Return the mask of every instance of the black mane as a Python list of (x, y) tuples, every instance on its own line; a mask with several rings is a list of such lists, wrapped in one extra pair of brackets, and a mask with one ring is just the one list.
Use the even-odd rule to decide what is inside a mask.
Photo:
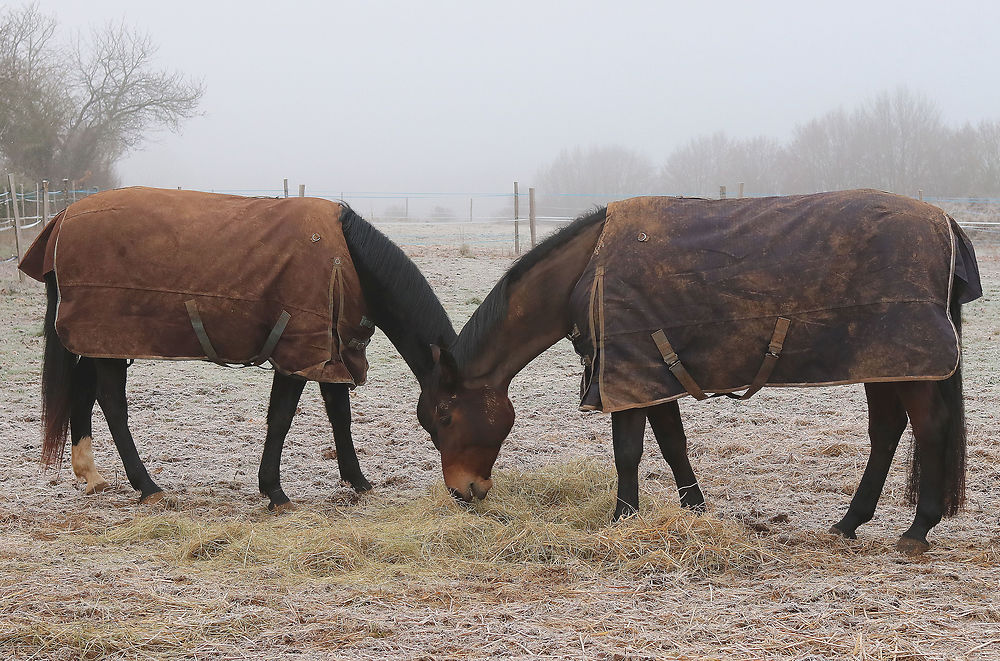
[(516, 282), (533, 267), (559, 249), (583, 230), (591, 226), (605, 221), (607, 208), (602, 206), (594, 211), (578, 217), (571, 223), (548, 237), (531, 250), (519, 258), (501, 278), (476, 310), (463, 328), (458, 338), (450, 348), (460, 368), (472, 361), (485, 339), (506, 315), (507, 309), (509, 287)]
[(425, 278), (416, 266), (399, 247), (345, 204), (341, 203), (343, 207), (341, 218), (343, 233), (358, 275), (369, 314), (377, 326), (384, 332), (419, 379), (433, 367), (429, 344), (450, 344), (457, 336), (446, 312)]

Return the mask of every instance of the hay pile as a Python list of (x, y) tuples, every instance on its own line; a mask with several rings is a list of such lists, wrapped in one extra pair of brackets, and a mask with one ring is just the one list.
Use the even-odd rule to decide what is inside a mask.
[(342, 578), (367, 582), (394, 575), (428, 576), (503, 575), (522, 572), (524, 563), (568, 565), (582, 563), (604, 574), (679, 571), (700, 574), (737, 570), (752, 571), (769, 557), (765, 547), (741, 525), (687, 512), (673, 505), (645, 505), (644, 514), (610, 526), (607, 519), (614, 503), (614, 476), (594, 462), (579, 461), (530, 473), (500, 474), (490, 497), (470, 508), (459, 506), (440, 485), (424, 497), (396, 506), (387, 506), (372, 499), (359, 507), (329, 513), (301, 510), (286, 516), (253, 521), (205, 522), (186, 514), (164, 513), (137, 517), (129, 524), (109, 530), (94, 543), (121, 546), (148, 544), (180, 562), (194, 562), (217, 569), (250, 569), (263, 567), (290, 575)]

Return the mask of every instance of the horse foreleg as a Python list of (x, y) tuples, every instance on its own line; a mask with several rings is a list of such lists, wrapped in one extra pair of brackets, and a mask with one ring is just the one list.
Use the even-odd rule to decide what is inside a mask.
[(618, 481), (617, 490), (617, 501), (612, 521), (616, 521), (623, 517), (635, 514), (639, 509), (638, 488), (638, 468), (643, 451), (643, 437), (646, 421), (646, 409), (632, 409), (612, 413), (613, 448)]
[(929, 547), (926, 537), (927, 532), (942, 519), (945, 508), (945, 453), (950, 419), (947, 404), (942, 396), (937, 382), (914, 382), (897, 383), (898, 392), (913, 427), (915, 460), (919, 462), (919, 487), (915, 519), (909, 529), (903, 533), (896, 546), (899, 551), (913, 555), (926, 551)]
[(325, 406), (333, 431), (339, 471), (342, 480), (349, 482), (356, 492), (361, 492), (371, 490), (372, 486), (363, 474), (358, 460), (351, 433), (351, 417), (349, 388), (347, 384), (320, 383), (320, 387)]
[(696, 478), (687, 453), (687, 444), (677, 400), (647, 408), (646, 414), (664, 458), (672, 470), (677, 486), (682, 506), (701, 512), (705, 511), (705, 500)]
[(162, 489), (152, 480), (140, 458), (128, 425), (128, 415), (125, 391), (127, 367), (126, 361), (118, 359), (95, 359), (94, 364), (96, 375), (96, 399), (105, 415), (111, 434), (123, 463), (127, 477), (132, 487), (140, 492), (140, 502), (156, 502), (162, 499)]
[(92, 416), (96, 398), (96, 375), (94, 359), (83, 357), (77, 363), (72, 374), (72, 397), (70, 422), (72, 450), (71, 457), (72, 468), (78, 479), (86, 482), (86, 494), (92, 494), (108, 489), (108, 483), (98, 470), (94, 461), (92, 446)]
[(852, 539), (856, 538), (856, 528), (872, 519), (901, 436), (907, 425), (906, 411), (897, 393), (896, 385), (891, 383), (866, 383), (865, 388), (869, 414), (868, 432), (871, 445), (869, 459), (862, 477), (848, 510), (843, 519), (832, 527), (830, 532)]
[(269, 498), (268, 510), (279, 512), (293, 507), (280, 486), (280, 463), (284, 440), (289, 429), (305, 384), (304, 380), (283, 375), (276, 371), (274, 375), (267, 416), (267, 429), (262, 458), (259, 470), (259, 486), (261, 494)]

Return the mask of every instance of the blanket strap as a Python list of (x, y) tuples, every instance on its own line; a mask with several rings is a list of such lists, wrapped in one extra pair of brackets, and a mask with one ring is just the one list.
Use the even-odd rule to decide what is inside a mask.
[[(206, 332), (204, 324), (197, 307), (196, 301), (192, 299), (185, 302), (185, 306), (188, 312), (192, 326), (200, 345), (208, 360), (223, 366), (233, 366), (220, 359)], [(283, 310), (276, 323), (269, 334), (260, 352), (248, 362), (242, 364), (242, 366), (260, 366), (269, 359), (276, 345), (284, 331), (290, 318), (290, 314)]]
[(703, 400), (709, 397), (698, 385), (683, 365), (682, 365), (678, 356), (668, 341), (662, 329), (654, 332), (651, 336), (655, 343), (669, 369), (689, 394), (698, 400)]
[(276, 323), (272, 329), (261, 350), (252, 360), (251, 364), (255, 366), (260, 366), (269, 359), (287, 324), (290, 319), (290, 315), (287, 311), (283, 310)]
[(727, 392), (727, 396), (735, 399), (744, 400), (748, 399), (759, 391), (767, 382), (777, 363), (780, 356), (790, 323), (789, 318), (779, 317), (776, 322), (770, 343), (761, 365), (749, 388), (741, 396)]
[(218, 355), (208, 336), (197, 308), (196, 301), (192, 299), (185, 302), (185, 306), (189, 315), (192, 326), (203, 351), (208, 359), (218, 364), (225, 365), (225, 362), (220, 360)]

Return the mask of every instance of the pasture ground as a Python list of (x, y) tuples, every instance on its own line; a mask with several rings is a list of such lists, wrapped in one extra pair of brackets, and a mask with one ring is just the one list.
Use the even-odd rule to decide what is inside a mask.
[[(614, 480), (609, 416), (577, 412), (579, 364), (568, 342), (560, 342), (524, 370), (511, 387), (518, 420), (500, 456), (496, 488), (475, 513), (462, 510), (443, 493), (438, 456), (414, 418), (417, 384), (381, 333), (371, 345), (369, 383), (352, 394), (355, 442), (374, 491), (359, 497), (339, 481), (331, 435), (316, 385), (307, 387), (285, 448), (282, 470), (284, 489), (301, 508), (289, 517), (269, 515), (255, 485), (271, 376), (256, 369), (228, 370), (202, 363), (138, 362), (129, 371), (131, 422), (141, 453), (159, 483), (177, 497), (171, 508), (136, 505), (99, 410), (95, 414), (95, 455), (113, 489), (86, 497), (68, 465), (47, 472), (39, 467), (39, 372), (44, 295), (37, 283), (17, 284), (11, 263), (0, 266), (0, 369), (3, 381), (0, 427), (0, 651), (4, 658), (379, 659), (383, 658), (780, 659), (1000, 659), (1000, 350), (1000, 249), (978, 242), (986, 296), (965, 308), (965, 383), (970, 442), (967, 509), (933, 529), (931, 551), (915, 560), (894, 552), (893, 545), (914, 514), (903, 498), (909, 440), (903, 440), (875, 520), (859, 530), (859, 541), (845, 541), (824, 532), (844, 513), (867, 459), (866, 415), (862, 387), (763, 391), (750, 401), (681, 402), (693, 462), (711, 509), (702, 518), (679, 510), (672, 477), (649, 432), (641, 471), (644, 514), (610, 527)], [(408, 248), (459, 327), (511, 262), (501, 250), (435, 245), (431, 228), (405, 226), (408, 235), (426, 232), (426, 241)]]

